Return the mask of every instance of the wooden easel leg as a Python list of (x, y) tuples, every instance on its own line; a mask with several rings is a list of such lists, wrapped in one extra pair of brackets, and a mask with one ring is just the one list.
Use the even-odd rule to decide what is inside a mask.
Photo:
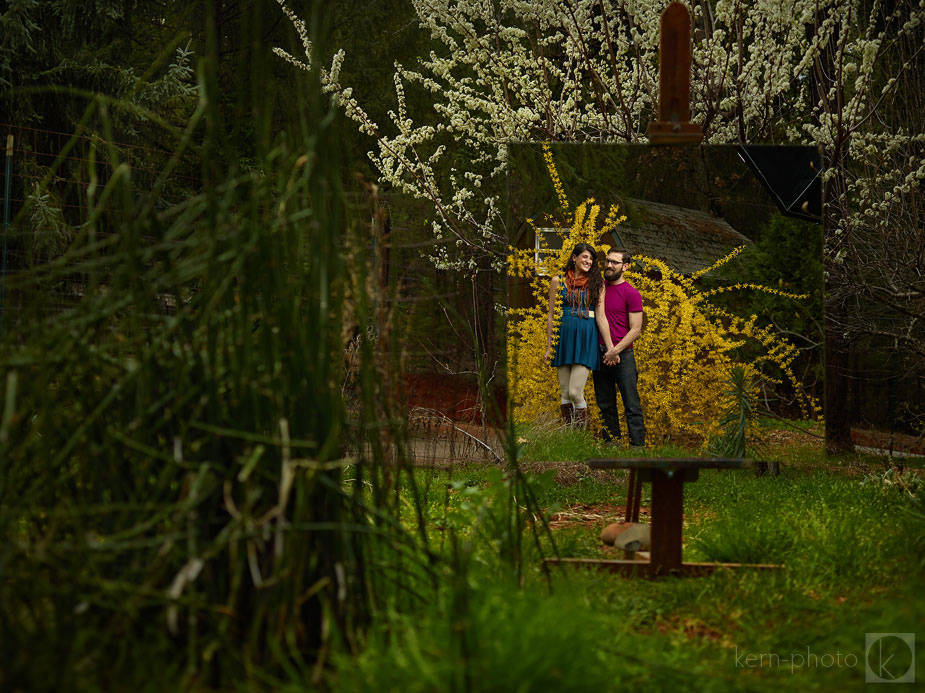
[(630, 469), (626, 507), (625, 521), (635, 523), (639, 521), (639, 516), (641, 500), (642, 481), (636, 469)]
[(636, 469), (629, 469), (629, 477), (627, 498), (626, 507), (625, 520), (627, 523), (636, 521), (633, 519), (634, 513), (635, 488), (636, 476)]
[(643, 482), (640, 474), (637, 473), (633, 493), (634, 500), (633, 505), (633, 513), (632, 522), (638, 522), (641, 504), (641, 498)]
[(664, 471), (654, 470), (652, 478), (652, 491), (651, 514), (652, 519), (651, 542), (651, 562), (653, 575), (663, 575), (680, 569), (682, 552), (683, 494), (683, 477), (678, 472), (670, 476)]

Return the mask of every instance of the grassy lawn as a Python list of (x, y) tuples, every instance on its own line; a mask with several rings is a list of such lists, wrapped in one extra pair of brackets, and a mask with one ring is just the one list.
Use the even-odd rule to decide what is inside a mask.
[[(859, 689), (865, 686), (865, 633), (916, 633), (919, 639), (918, 678), (925, 678), (925, 634), (920, 627), (925, 621), (925, 506), (921, 460), (906, 461), (902, 476), (881, 458), (860, 456), (825, 459), (817, 425), (786, 426), (763, 421), (764, 458), (784, 463), (780, 476), (756, 477), (752, 471), (706, 471), (685, 489), (684, 560), (775, 563), (785, 566), (780, 571), (720, 571), (709, 577), (647, 581), (576, 569), (542, 570), (538, 545), (527, 531), (523, 540), (521, 588), (498, 558), (498, 506), (504, 503), (500, 469), (482, 465), (457, 465), (449, 469), (419, 471), (424, 510), (439, 552), (452, 553), (463, 582), (412, 618), (390, 621), (359, 655), (342, 660), (331, 684), (343, 690), (443, 690), (449, 683), (478, 690), (750, 690), (814, 690)], [(626, 471), (590, 472), (580, 460), (629, 453), (601, 446), (588, 435), (551, 429), (521, 433), (523, 466), (533, 478), (537, 507), (527, 513), (547, 517), (550, 534), (539, 533), (543, 553), (549, 554), (549, 534), (560, 556), (621, 557), (597, 540), (601, 528), (620, 516), (626, 493)], [(897, 638), (883, 640), (884, 673), (895, 677), (909, 668), (913, 655)], [(653, 455), (697, 454), (680, 446), (648, 450)], [(648, 509), (648, 488), (644, 486), (643, 516)], [(876, 666), (879, 649), (873, 650), (869, 661)]]

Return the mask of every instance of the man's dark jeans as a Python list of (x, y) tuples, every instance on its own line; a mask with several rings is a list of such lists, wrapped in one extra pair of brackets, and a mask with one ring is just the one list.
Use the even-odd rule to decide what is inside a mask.
[(602, 364), (601, 369), (593, 371), (593, 379), (596, 401), (601, 412), (604, 424), (603, 436), (605, 441), (615, 441), (620, 439), (620, 421), (616, 393), (618, 388), (623, 402), (630, 442), (634, 446), (643, 446), (645, 442), (645, 430), (642, 409), (637, 387), (638, 374), (633, 351), (629, 350), (620, 354), (620, 363), (610, 366)]

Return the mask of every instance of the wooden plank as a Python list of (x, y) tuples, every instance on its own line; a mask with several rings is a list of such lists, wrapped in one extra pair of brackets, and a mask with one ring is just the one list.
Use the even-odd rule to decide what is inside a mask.
[(719, 570), (727, 569), (732, 570), (746, 569), (753, 570), (776, 570), (783, 569), (785, 566), (777, 564), (759, 564), (737, 563), (691, 563), (682, 563), (678, 575), (681, 577), (690, 577), (707, 576)]
[(619, 574), (629, 577), (650, 577), (651, 563), (644, 561), (609, 559), (558, 558), (546, 558), (543, 562), (548, 565), (569, 566), (595, 569)]
[[(548, 558), (543, 561), (546, 565), (568, 566), (599, 570), (622, 575), (628, 577), (641, 577), (650, 578), (659, 577), (652, 569), (651, 563), (641, 560), (596, 559), (585, 558)], [(695, 563), (687, 562), (663, 576), (690, 577), (707, 576), (717, 571), (726, 569), (733, 570), (747, 569), (752, 570), (778, 570), (784, 568), (784, 565), (772, 564), (725, 563)]]
[(659, 96), (658, 109), (659, 121), (677, 123), (690, 121), (690, 73), (692, 61), (690, 41), (690, 17), (686, 7), (677, 2), (669, 5), (660, 15), (659, 64)]
[(685, 458), (597, 458), (587, 460), (587, 465), (593, 469), (668, 470), (705, 469), (711, 468), (722, 469), (732, 469), (751, 468), (754, 464), (751, 459), (737, 458), (683, 457)]

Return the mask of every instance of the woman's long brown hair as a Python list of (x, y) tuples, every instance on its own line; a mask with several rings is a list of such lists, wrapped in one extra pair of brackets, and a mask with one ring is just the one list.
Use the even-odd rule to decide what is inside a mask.
[(586, 251), (590, 252), (592, 259), (592, 264), (588, 271), (588, 292), (589, 306), (592, 310), (596, 306), (602, 291), (604, 282), (602, 273), (597, 263), (597, 253), (593, 246), (586, 243), (580, 243), (575, 246), (565, 267), (563, 275), (563, 282), (568, 271), (576, 268), (574, 258)]

